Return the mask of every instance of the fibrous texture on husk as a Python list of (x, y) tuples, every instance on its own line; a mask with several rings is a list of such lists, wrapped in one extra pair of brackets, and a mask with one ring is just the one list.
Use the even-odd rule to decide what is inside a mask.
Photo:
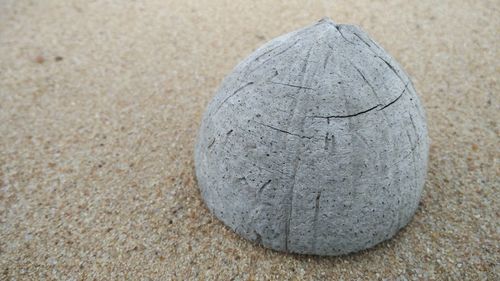
[(376, 43), (357, 27), (349, 25), (338, 25), (327, 18), (315, 24), (277, 38), (264, 45), (239, 64), (225, 79), (205, 112), (195, 150), (196, 173), (200, 190), (208, 208), (228, 226), (242, 236), (276, 250), (298, 253), (324, 255), (340, 255), (365, 249), (391, 237), (411, 219), (418, 205), (425, 179), (428, 154), (428, 144), (425, 114), (410, 79), (397, 63)]

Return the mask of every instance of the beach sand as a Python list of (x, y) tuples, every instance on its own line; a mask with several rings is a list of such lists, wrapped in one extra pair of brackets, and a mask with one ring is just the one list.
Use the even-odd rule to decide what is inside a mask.
[[(125, 1), (41, 1), (8, 0), (0, 2), (0, 280), (380, 280), (500, 280), (499, 136), (500, 16), (498, 1), (296, 1)], [(284, 254), (263, 248), (240, 238), (209, 213), (200, 196), (194, 174), (193, 147), (203, 111), (223, 78), (240, 61), (265, 42), (279, 35), (312, 23), (327, 15), (338, 23), (357, 24), (399, 61), (411, 77), (426, 109), (431, 143), (428, 176), (420, 206), (413, 220), (392, 239), (360, 253), (339, 257), (319, 257)]]

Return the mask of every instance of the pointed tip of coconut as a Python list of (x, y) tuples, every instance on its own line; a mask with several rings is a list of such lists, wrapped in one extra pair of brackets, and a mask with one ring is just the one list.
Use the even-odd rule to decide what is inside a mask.
[(331, 24), (336, 25), (336, 24), (330, 17), (326, 16), (322, 18), (318, 21), (318, 24), (325, 23), (327, 23)]

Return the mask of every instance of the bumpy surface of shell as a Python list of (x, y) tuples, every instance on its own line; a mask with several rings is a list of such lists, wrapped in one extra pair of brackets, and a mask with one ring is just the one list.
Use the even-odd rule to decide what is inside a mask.
[(376, 43), (357, 27), (349, 25), (338, 25), (327, 18), (313, 25), (277, 38), (264, 45), (239, 64), (226, 78), (205, 112), (195, 150), (196, 173), (200, 190), (208, 208), (227, 225), (242, 236), (272, 249), (289, 252), (323, 255), (340, 255), (365, 249), (391, 237), (410, 220), (417, 208), (424, 183), (427, 167), (428, 145), (425, 115), (410, 79), (397, 63)]

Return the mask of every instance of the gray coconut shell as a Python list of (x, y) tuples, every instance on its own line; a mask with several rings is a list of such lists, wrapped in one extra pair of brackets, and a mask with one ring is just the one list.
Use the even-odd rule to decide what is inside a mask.
[(428, 141), (425, 114), (412, 83), (407, 75), (393, 58), (357, 26), (336, 24), (327, 18), (314, 24), (271, 40), (239, 64), (225, 79), (204, 114), (195, 150), (195, 162), (198, 184), (207, 207), (222, 221), (241, 236), (272, 249), (288, 252), (321, 255), (339, 255), (366, 249), (391, 237), (409, 222), (418, 206), (426, 175), (428, 155)]

